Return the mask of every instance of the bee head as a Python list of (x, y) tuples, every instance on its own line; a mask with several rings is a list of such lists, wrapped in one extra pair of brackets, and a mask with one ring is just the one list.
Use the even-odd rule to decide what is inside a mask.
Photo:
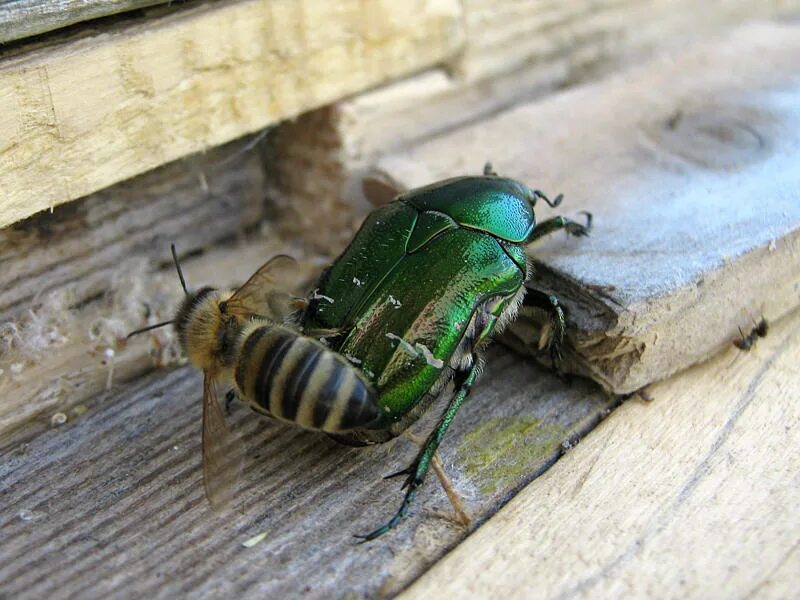
[(188, 289), (177, 256), (174, 243), (171, 248), (175, 265), (185, 297), (178, 310), (174, 319), (137, 330), (129, 334), (128, 338), (143, 332), (167, 325), (173, 324), (183, 351), (196, 368), (215, 374), (231, 365), (235, 356), (236, 324), (223, 314), (221, 304), (231, 296), (232, 292), (221, 291), (211, 287), (204, 287), (192, 293)]
[(187, 345), (191, 343), (189, 339), (189, 328), (196, 328), (200, 321), (208, 327), (219, 318), (215, 313), (219, 313), (218, 291), (213, 288), (207, 286), (201, 288), (195, 292), (188, 292), (180, 306), (172, 323), (177, 334), (182, 348), (187, 352)]
[(220, 305), (231, 296), (232, 292), (219, 290), (209, 287), (205, 287), (188, 295), (179, 309), (173, 322), (183, 351), (195, 367), (209, 373), (216, 374), (234, 363), (237, 334), (241, 327), (237, 321), (224, 313)]

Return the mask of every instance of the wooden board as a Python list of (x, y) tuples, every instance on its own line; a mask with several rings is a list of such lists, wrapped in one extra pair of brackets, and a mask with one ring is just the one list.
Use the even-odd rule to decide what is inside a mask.
[(800, 513), (796, 508), (800, 490), (800, 403), (800, 312), (796, 311), (788, 318), (772, 325), (769, 335), (747, 354), (732, 348), (712, 360), (651, 388), (652, 403), (627, 402), (543, 476), (525, 488), (512, 501), (408, 590), (400, 599), (441, 597), (566, 598), (744, 598), (779, 599), (796, 597), (800, 578)]
[(0, 58), (0, 205), (0, 227), (90, 193), (183, 156), (209, 148), (386, 81), (445, 60), (460, 48), (463, 36), (457, 0), (416, 0), (410, 3), (373, 2), (366, 6), (357, 0), (333, 3), (323, 0), (238, 0), (202, 5), (133, 24), (116, 26), (73, 39), (53, 40), (42, 46), (16, 48)]
[[(450, 508), (434, 477), (425, 485), (405, 522), (395, 531), (370, 544), (356, 545), (352, 536), (380, 525), (395, 511), (401, 498), (400, 482), (381, 478), (408, 465), (417, 448), (404, 438), (372, 448), (343, 448), (325, 437), (262, 420), (240, 406), (232, 416), (248, 447), (245, 478), (230, 511), (215, 515), (204, 500), (200, 475), (200, 375), (189, 368), (158, 372), (98, 397), (86, 415), (5, 453), (0, 460), (0, 595), (16, 598), (176, 597), (357, 597), (386, 595), (400, 590), (467, 534), (447, 518)], [(443, 460), (473, 517), (480, 522), (520, 487), (546, 468), (616, 404), (592, 384), (576, 381), (570, 386), (522, 359), (496, 347), (474, 394), (458, 415), (442, 447)], [(263, 532), (264, 540), (248, 549), (241, 544)]]
[[(9, 432), (23, 426), (29, 432), (46, 428), (54, 412), (69, 415), (106, 387), (111, 368), (106, 353), (113, 352), (113, 380), (124, 381), (158, 365), (175, 363), (179, 356), (171, 330), (162, 330), (130, 345), (124, 354), (117, 354), (123, 337), (132, 329), (172, 318), (182, 294), (170, 257), (169, 244), (176, 243), (191, 286), (241, 284), (269, 257), (280, 252), (302, 257), (301, 249), (286, 242), (262, 221), (270, 211), (269, 184), (262, 165), (269, 160), (261, 136), (255, 136), (170, 165), (77, 201), (53, 215), (47, 212), (0, 231), (0, 398), (0, 446), (10, 443)], [(301, 271), (308, 280), (319, 270), (319, 264), (306, 260)]]
[(79, 2), (68, 0), (1, 0), (0, 5), (0, 44), (37, 35), (83, 22), (159, 4), (163, 4), (167, 0), (83, 0)]
[[(645, 63), (660, 52), (680, 50), (692, 42), (704, 41), (750, 19), (800, 16), (800, 0), (728, 0), (723, 4), (690, 0), (570, 0), (465, 0), (463, 4), (465, 36), (464, 50), (444, 66), (338, 101), (335, 105), (305, 114), (279, 132), (277, 169), (286, 207), (280, 218), (310, 245), (323, 250), (338, 252), (352, 225), (346, 203), (361, 213), (370, 208), (358, 191), (360, 178), (377, 157), (485, 119), (518, 103), (615, 72), (630, 65)], [(321, 208), (329, 225), (311, 235), (299, 225)], [(470, 171), (478, 167), (467, 159)], [(475, 161), (486, 160), (482, 154)]]
[[(497, 172), (526, 182), (553, 195), (562, 191), (567, 199), (557, 212), (573, 216), (585, 209), (595, 214), (595, 228), (590, 239), (567, 239), (559, 234), (533, 251), (538, 278), (531, 284), (559, 294), (569, 314), (573, 352), (567, 368), (591, 377), (615, 393), (628, 393), (706, 358), (723, 348), (758, 317), (779, 318), (800, 303), (797, 287), (800, 271), (797, 250), (800, 239), (800, 190), (796, 174), (800, 165), (800, 78), (796, 69), (800, 48), (800, 25), (754, 25), (680, 55), (654, 61), (639, 69), (538, 102), (527, 104), (382, 159), (378, 167), (410, 188), (452, 176), (479, 172), (484, 161), (491, 160)], [(517, 344), (536, 351), (539, 337), (524, 322), (517, 330)], [(554, 215), (540, 202), (536, 209), (539, 221)]]

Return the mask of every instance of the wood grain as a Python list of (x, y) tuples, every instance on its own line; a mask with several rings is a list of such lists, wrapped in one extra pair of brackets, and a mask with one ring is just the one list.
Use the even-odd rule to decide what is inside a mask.
[[(725, 4), (679, 0), (463, 0), (465, 49), (444, 66), (338, 101), (334, 105), (303, 115), (281, 133), (282, 161), (277, 165), (287, 208), (284, 217), (288, 224), (301, 222), (319, 205), (332, 217), (329, 235), (305, 237), (308, 244), (331, 251), (339, 241), (334, 232), (351, 228), (338, 209), (346, 197), (359, 212), (368, 208), (358, 192), (361, 175), (380, 157), (469, 124), (478, 124), (515, 104), (646, 62), (660, 53), (678, 51), (690, 44), (713, 38), (739, 24), (759, 18), (776, 18), (800, 15), (800, 1), (726, 0)], [(487, 159), (488, 152), (474, 158), (475, 164)]]
[[(357, 546), (351, 536), (379, 525), (392, 514), (401, 498), (398, 481), (382, 481), (382, 476), (405, 467), (417, 449), (404, 438), (368, 449), (345, 448), (323, 437), (260, 419), (242, 407), (235, 409), (233, 420), (249, 446), (244, 481), (230, 511), (215, 515), (204, 501), (200, 476), (200, 375), (190, 368), (156, 373), (102, 395), (85, 416), (5, 453), (0, 461), (0, 595), (17, 598), (176, 597), (208, 598), (226, 596), (252, 598), (305, 596), (312, 598), (383, 596), (399, 591), (467, 534), (447, 518), (449, 504), (433, 478), (426, 484), (402, 527), (373, 543)], [(516, 490), (547, 467), (616, 405), (592, 384), (577, 381), (570, 386), (516, 356), (496, 348), (474, 393), (457, 417), (442, 447), (442, 458), (471, 515), (480, 523)], [(242, 543), (266, 531), (265, 539), (249, 549)]]
[[(303, 249), (286, 242), (262, 221), (270, 213), (269, 186), (263, 163), (270, 161), (261, 136), (255, 136), (179, 161), (74, 202), (55, 214), (44, 213), (0, 231), (0, 405), (0, 448), (18, 439), (15, 430), (25, 438), (47, 427), (53, 414), (60, 411), (70, 417), (105, 388), (111, 367), (106, 353), (118, 351), (126, 334), (136, 328), (172, 318), (182, 295), (169, 254), (170, 243), (176, 243), (191, 287), (240, 285), (273, 254), (286, 253), (302, 258)], [(130, 344), (126, 352), (113, 357), (113, 380), (123, 382), (160, 364), (172, 364), (180, 358), (170, 329), (163, 329)], [(296, 273), (309, 281), (320, 268), (319, 261), (305, 260)]]
[(405, 3), (309, 0), (240, 0), (202, 5), (138, 23), (119, 26), (25, 51), (23, 47), (0, 59), (0, 190), (0, 227), (87, 194), (186, 155), (217, 145), (386, 81), (445, 60), (460, 48), (463, 39), (459, 4), (454, 0), (417, 0)]
[[(410, 188), (448, 177), (479, 172), (484, 161), (491, 160), (498, 173), (516, 178), (553, 195), (562, 191), (567, 199), (557, 211), (571, 216), (584, 209), (595, 214), (595, 228), (590, 238), (577, 240), (556, 236), (532, 250), (537, 272), (533, 285), (558, 294), (570, 316), (573, 352), (568, 368), (591, 377), (615, 393), (628, 393), (705, 359), (719, 351), (763, 313), (769, 319), (778, 319), (800, 303), (796, 285), (800, 277), (800, 194), (796, 174), (800, 159), (800, 79), (795, 68), (800, 51), (800, 28), (797, 24), (775, 25), (749, 26), (683, 53), (657, 60), (633, 71), (538, 102), (521, 105), (496, 116), (381, 159), (378, 167)], [(538, 336), (520, 319), (519, 337), (530, 351), (536, 353)], [(541, 203), (535, 208), (540, 222), (554, 214)]]
[(649, 389), (654, 401), (647, 403), (629, 401), (542, 477), (535, 481), (400, 597), (404, 600), (433, 597), (582, 598), (656, 597), (661, 598), (794, 598), (800, 579), (800, 514), (796, 509), (800, 480), (796, 450), (800, 444), (800, 406), (796, 400), (800, 383), (800, 312), (774, 326), (749, 354), (731, 348), (713, 360)]
[(84, 0), (77, 2), (70, 0), (1, 0), (0, 5), (0, 44), (41, 34), (89, 20), (100, 18), (159, 4), (164, 4), (168, 0)]

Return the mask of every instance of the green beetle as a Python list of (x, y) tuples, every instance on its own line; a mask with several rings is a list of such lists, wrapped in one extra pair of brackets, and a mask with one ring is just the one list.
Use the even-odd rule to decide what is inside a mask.
[(586, 225), (558, 216), (536, 226), (533, 207), (539, 198), (556, 207), (562, 196), (551, 201), (542, 193), (514, 180), (497, 176), (487, 163), (483, 176), (456, 177), (403, 193), (392, 202), (372, 212), (341, 256), (321, 274), (300, 321), (301, 330), (308, 336), (323, 336), (330, 347), (355, 364), (374, 385), (380, 416), (366, 426), (332, 436), (344, 443), (359, 445), (389, 441), (407, 429), (453, 381), (454, 391), (446, 410), (411, 466), (395, 475), (407, 475), (405, 497), (398, 512), (388, 523), (362, 538), (370, 541), (396, 526), (405, 515), (427, 473), (435, 451), (481, 370), (483, 349), (487, 340), (512, 320), (523, 302), (548, 310), (554, 328), (549, 347), (555, 367), (566, 324), (556, 297), (524, 288), (531, 272), (524, 246), (560, 228), (575, 236), (587, 236), (592, 219), (588, 212)]

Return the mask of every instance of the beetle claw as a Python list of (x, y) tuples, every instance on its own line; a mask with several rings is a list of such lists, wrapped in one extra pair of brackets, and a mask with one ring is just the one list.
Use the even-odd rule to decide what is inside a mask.
[[(416, 469), (412, 466), (407, 468), (391, 474), (387, 475), (382, 478), (385, 480), (390, 479), (406, 475), (412, 475)], [(402, 486), (405, 487), (408, 485), (408, 481)]]
[(587, 211), (582, 211), (578, 214), (584, 214), (586, 217), (586, 224), (584, 225), (570, 220), (565, 227), (568, 234), (577, 237), (588, 237), (592, 227), (593, 214)]
[(591, 212), (585, 211), (580, 211), (580, 214), (586, 215), (586, 224), (582, 228), (581, 232), (576, 235), (583, 236), (588, 236), (592, 228), (593, 216)]
[(548, 196), (539, 190), (532, 190), (535, 197), (540, 199), (547, 203), (551, 208), (558, 207), (556, 206), (560, 205), (563, 199), (563, 194), (560, 194), (552, 200), (549, 199)]

